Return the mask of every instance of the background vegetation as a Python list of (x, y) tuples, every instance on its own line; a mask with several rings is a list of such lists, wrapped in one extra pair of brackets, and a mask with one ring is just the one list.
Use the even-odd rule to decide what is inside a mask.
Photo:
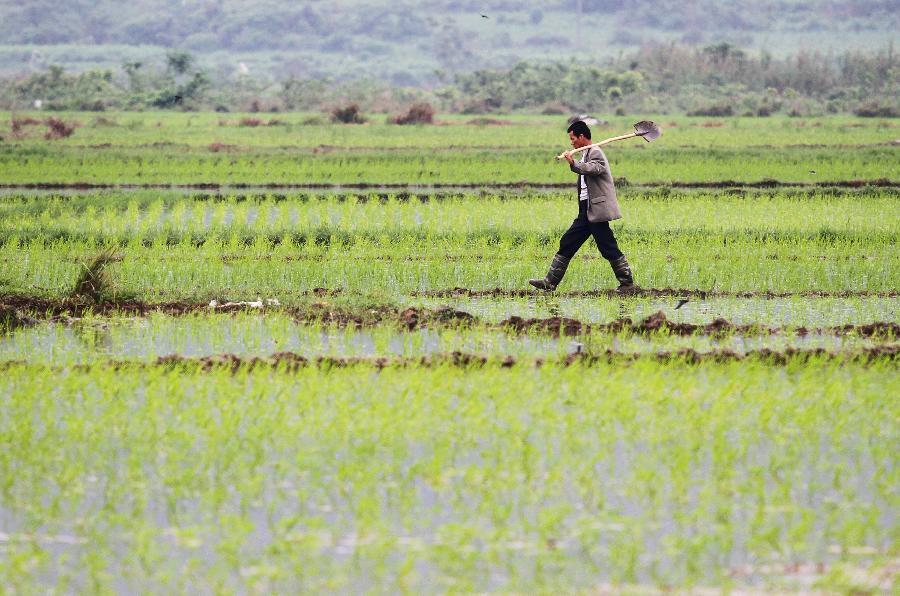
[(496, 112), (526, 111), (561, 114), (586, 110), (622, 114), (640, 111), (659, 113), (677, 112), (713, 116), (747, 115), (764, 117), (776, 113), (803, 116), (852, 111), (863, 116), (894, 117), (900, 114), (900, 60), (891, 48), (870, 53), (845, 52), (836, 56), (807, 51), (779, 59), (765, 52), (754, 55), (726, 43), (698, 48), (682, 46), (651, 46), (604, 62), (520, 62), (510, 67), (454, 74), (452, 80), (432, 87), (396, 87), (375, 80), (336, 81), (328, 79), (288, 77), (276, 82), (243, 75), (237, 78), (218, 78), (202, 68), (191, 53), (170, 50), (162, 67), (137, 62), (124, 62), (119, 69), (69, 72), (57, 64), (33, 74), (0, 80), (0, 108), (13, 109), (36, 107), (52, 110), (129, 110), (164, 109), (269, 112), (317, 109), (338, 114), (354, 105), (365, 111), (390, 112), (416, 105), (436, 106), (443, 111), (480, 114)]
[(396, 86), (436, 82), (444, 74), (510, 66), (519, 61), (533, 59), (568, 60), (573, 54), (590, 61), (617, 56), (650, 43), (681, 43), (698, 46), (727, 42), (754, 49), (764, 48), (780, 57), (808, 47), (837, 52), (885, 47), (900, 26), (896, 3), (888, 0), (861, 2), (853, 0), (776, 0), (719, 2), (703, 0), (688, 5), (670, 0), (553, 0), (533, 6), (507, 0), (438, 0), (425, 4), (404, 0), (313, 0), (295, 4), (270, 0), (137, 0), (125, 4), (111, 0), (28, 1), (1, 0), (0, 9), (0, 63), (8, 74), (57, 63), (76, 70), (117, 67), (123, 61), (162, 62), (166, 50), (179, 48), (197, 54), (203, 67), (217, 74), (234, 75), (242, 62), (252, 75), (280, 79), (284, 77), (354, 79), (363, 74)]
[(411, 2), (357, 1), (286, 3), (237, 0), (172, 1), (139, 0), (125, 6), (109, 1), (52, 3), (42, 0), (25, 4), (1, 0), (0, 11), (0, 108), (23, 109), (38, 101), (44, 109), (168, 109), (250, 111), (331, 109), (355, 100), (364, 111), (396, 111), (425, 100), (443, 112), (576, 111), (684, 111), (717, 115), (789, 113), (802, 115), (856, 111), (865, 115), (888, 116), (898, 114), (898, 61), (892, 47), (899, 19), (893, 2), (814, 1), (772, 0), (723, 4), (706, 0), (686, 6), (662, 0), (616, 1), (561, 0), (526, 9), (516, 3), (439, 0), (424, 8)]

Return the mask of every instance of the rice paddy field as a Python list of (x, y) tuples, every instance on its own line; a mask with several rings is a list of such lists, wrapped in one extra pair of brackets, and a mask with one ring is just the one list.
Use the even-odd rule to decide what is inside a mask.
[[(514, 592), (525, 593), (785, 592), (879, 594), (898, 590), (900, 521), (900, 374), (900, 123), (847, 117), (720, 119), (656, 116), (665, 134), (656, 142), (627, 141), (606, 148), (625, 217), (612, 225), (641, 289), (619, 296), (611, 269), (588, 241), (555, 293), (537, 293), (526, 280), (543, 274), (576, 210), (574, 175), (552, 157), (567, 146), (562, 116), (443, 117), (435, 126), (335, 125), (309, 114), (62, 114), (76, 128), (70, 137), (48, 141), (41, 114), (0, 114), (0, 589), (4, 593)], [(614, 117), (594, 138), (628, 132), (633, 120)]]

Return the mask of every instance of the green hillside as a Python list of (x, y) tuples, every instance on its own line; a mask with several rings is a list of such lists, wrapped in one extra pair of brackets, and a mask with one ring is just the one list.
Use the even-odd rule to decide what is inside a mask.
[(782, 0), (678, 3), (667, 0), (572, 0), (544, 2), (539, 8), (508, 1), (440, 0), (428, 3), (377, 0), (291, 3), (263, 0), (136, 0), (129, 2), (70, 0), (66, 2), (2, 0), (0, 4), (0, 76), (39, 71), (54, 63), (73, 71), (117, 67), (126, 61), (163, 64), (168, 48), (194, 53), (203, 67), (222, 76), (241, 71), (257, 77), (295, 77), (374, 78), (396, 85), (434, 83), (455, 72), (506, 67), (525, 59), (610, 58), (650, 43), (670, 43), (702, 46), (725, 41), (751, 50), (764, 49), (779, 57), (804, 49), (841, 52), (848, 50), (883, 48), (896, 37), (900, 16), (893, 1), (816, 0), (809, 2)]

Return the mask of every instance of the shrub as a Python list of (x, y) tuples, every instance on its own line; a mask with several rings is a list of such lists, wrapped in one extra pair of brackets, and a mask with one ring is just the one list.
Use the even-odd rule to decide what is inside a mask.
[(873, 101), (860, 105), (854, 112), (856, 116), (863, 117), (894, 118), (900, 117), (900, 109), (895, 107), (881, 104), (875, 101)]
[(486, 98), (488, 99), (472, 100), (462, 107), (461, 113), (475, 115), (491, 113), (500, 109), (502, 105), (502, 100), (495, 98)]
[(120, 126), (118, 122), (109, 118), (99, 116), (93, 120), (92, 125), (94, 128), (101, 127), (116, 127)]
[(391, 119), (392, 123), (400, 125), (415, 124), (432, 124), (434, 120), (434, 116), (435, 110), (429, 103), (423, 102), (421, 103), (413, 104), (405, 115), (400, 115)]
[(561, 102), (551, 101), (544, 104), (541, 110), (541, 114), (546, 115), (563, 115), (569, 112), (571, 110), (566, 105)]
[(465, 124), (480, 126), (501, 126), (510, 125), (513, 123), (510, 121), (497, 119), (484, 117), (468, 120)]
[(255, 113), (260, 113), (264, 112), (269, 113), (278, 113), (282, 111), (283, 105), (279, 100), (266, 99), (260, 98), (252, 98), (251, 100), (242, 102), (240, 106), (240, 111)]
[(72, 135), (75, 128), (74, 124), (70, 125), (66, 123), (61, 119), (50, 117), (45, 120), (45, 123), (48, 127), (48, 131), (45, 135), (45, 139), (50, 140), (60, 139), (68, 137)]
[(23, 126), (33, 125), (37, 125), (41, 124), (41, 121), (37, 119), (29, 117), (19, 118), (14, 117), (11, 121), (11, 125), (14, 130)]
[(713, 104), (698, 108), (698, 109), (688, 112), (689, 117), (690, 116), (721, 117), (733, 116), (734, 112), (731, 104), (723, 103)]
[(14, 116), (10, 121), (10, 127), (12, 135), (16, 138), (21, 138), (25, 136), (24, 127), (29, 126), (37, 125), (41, 124), (41, 121), (30, 117), (19, 118)]
[(244, 117), (246, 118), (242, 118), (239, 124), (240, 126), (251, 127), (255, 127), (259, 126), (263, 124), (262, 120), (258, 118), (248, 117)]
[(344, 106), (335, 107), (331, 112), (331, 118), (333, 122), (348, 124), (360, 124), (366, 121), (365, 117), (360, 112), (359, 104), (351, 103)]

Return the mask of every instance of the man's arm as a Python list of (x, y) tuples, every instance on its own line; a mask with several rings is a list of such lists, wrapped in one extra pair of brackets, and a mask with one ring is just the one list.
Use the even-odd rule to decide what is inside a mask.
[(608, 165), (606, 160), (601, 152), (596, 152), (591, 155), (589, 159), (585, 161), (574, 161), (569, 153), (566, 154), (566, 158), (569, 163), (570, 169), (577, 174), (594, 176), (599, 175), (608, 170)]

